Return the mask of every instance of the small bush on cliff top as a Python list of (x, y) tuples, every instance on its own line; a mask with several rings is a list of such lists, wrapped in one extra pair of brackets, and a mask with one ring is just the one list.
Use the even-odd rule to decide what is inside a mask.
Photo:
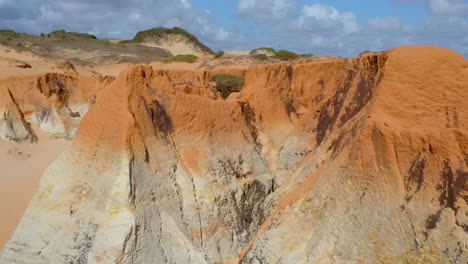
[(197, 61), (198, 57), (194, 55), (190, 55), (190, 54), (188, 55), (178, 55), (164, 61), (165, 63), (178, 62), (182, 62), (193, 63)]
[(282, 60), (291, 60), (295, 59), (299, 57), (299, 55), (293, 52), (292, 52), (285, 50), (281, 50), (277, 52), (276, 53), (274, 56), (271, 57), (276, 58)]
[(245, 78), (241, 76), (232, 75), (228, 74), (216, 74), (212, 76), (211, 75), (211, 79), (216, 82), (216, 85), (219, 92), (221, 92), (223, 98), (227, 98), (231, 93), (241, 91), (242, 87), (243, 87), (245, 82)]

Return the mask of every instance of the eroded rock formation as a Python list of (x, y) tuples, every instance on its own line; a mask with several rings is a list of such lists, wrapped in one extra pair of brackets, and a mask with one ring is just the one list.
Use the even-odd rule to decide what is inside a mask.
[[(224, 100), (211, 96), (209, 90), (209, 71), (159, 71), (147, 66), (132, 66), (99, 92), (95, 103), (83, 118), (71, 148), (50, 166), (43, 178), (38, 192), (0, 257), (0, 263), (298, 263), (461, 263), (467, 259), (468, 97), (468, 62), (464, 57), (450, 50), (432, 47), (402, 47), (387, 52), (354, 58), (294, 65), (284, 64), (253, 66), (245, 73), (246, 83), (242, 91)], [(51, 105), (64, 104), (53, 111), (85, 112), (62, 102), (60, 93), (38, 89)], [(27, 127), (15, 106), (23, 104), (9, 103), (15, 126), (25, 126), (17, 135), (26, 135)], [(56, 118), (50, 123), (36, 117), (42, 127), (54, 126)]]
[(76, 74), (66, 75), (53, 73), (38, 76), (28, 77), (14, 77), (2, 80), (0, 83), (0, 113), (2, 116), (0, 123), (0, 136), (4, 139), (20, 142), (36, 142), (35, 132), (31, 127), (30, 122), (36, 123), (40, 128), (48, 133), (51, 137), (64, 138), (72, 138), (76, 132), (76, 130), (81, 119), (93, 103), (96, 95), (100, 89), (113, 81), (114, 77), (77, 76)]

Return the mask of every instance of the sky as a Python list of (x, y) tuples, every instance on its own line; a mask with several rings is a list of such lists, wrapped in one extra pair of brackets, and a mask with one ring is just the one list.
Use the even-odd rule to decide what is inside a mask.
[(424, 45), (435, 45), (451, 48), (468, 57), (468, 0), (325, 0), (321, 1), (309, 0), (0, 0), (0, 29), (8, 29), (33, 34), (47, 33), (59, 29), (70, 31), (91, 33), (101, 38), (115, 37), (125, 39), (131, 39), (138, 31), (160, 26), (169, 27), (177, 26), (186, 29), (214, 50), (249, 49), (263, 46), (294, 51), (301, 54), (332, 55), (347, 57), (355, 56), (364, 50), (381, 51), (397, 46), (417, 44)]

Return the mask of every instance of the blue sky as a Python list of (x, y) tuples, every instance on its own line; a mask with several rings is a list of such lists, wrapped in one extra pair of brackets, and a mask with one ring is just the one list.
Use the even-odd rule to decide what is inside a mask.
[(313, 0), (0, 0), (0, 28), (7, 28), (34, 34), (60, 29), (92, 33), (102, 38), (110, 37), (131, 38), (137, 31), (158, 26), (180, 26), (190, 31), (214, 50), (247, 49), (263, 46), (288, 49), (301, 53), (310, 53), (320, 55), (335, 55), (347, 57), (355, 56), (364, 50), (383, 50), (402, 45), (417, 44), (426, 44), (448, 47), (468, 56), (468, 0), (325, 0), (321, 1)]

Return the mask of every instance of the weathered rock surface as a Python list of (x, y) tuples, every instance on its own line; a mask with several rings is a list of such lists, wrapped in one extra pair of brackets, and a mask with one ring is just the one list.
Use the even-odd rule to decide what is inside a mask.
[(77, 76), (76, 74), (66, 75), (53, 73), (38, 76), (28, 77), (11, 77), (0, 81), (0, 136), (4, 139), (20, 142), (35, 142), (37, 139), (34, 131), (31, 127), (30, 122), (36, 123), (40, 128), (48, 133), (51, 137), (62, 138), (72, 138), (76, 132), (79, 123), (81, 119), (93, 103), (96, 95), (100, 89), (113, 81), (114, 77)]
[[(0, 255), (0, 263), (291, 263), (464, 263), (468, 257), (467, 177), (468, 172), (468, 61), (461, 55), (443, 48), (410, 46), (357, 58), (292, 65), (282, 64), (253, 66), (245, 73), (246, 83), (240, 94), (230, 96), (227, 100), (213, 99), (206, 90), (211, 71), (158, 71), (146, 66), (132, 66), (99, 92), (96, 101), (82, 120), (71, 148), (49, 167), (41, 182), (40, 188), (12, 237)], [(8, 135), (30, 140), (27, 127), (14, 105), (27, 105), (11, 98), (8, 104), (16, 132)], [(62, 102), (60, 95), (49, 91), (53, 103)], [(54, 122), (39, 121), (41, 127), (53, 127)], [(81, 112), (77, 106), (71, 112)], [(195, 93), (196, 88), (206, 92)]]

